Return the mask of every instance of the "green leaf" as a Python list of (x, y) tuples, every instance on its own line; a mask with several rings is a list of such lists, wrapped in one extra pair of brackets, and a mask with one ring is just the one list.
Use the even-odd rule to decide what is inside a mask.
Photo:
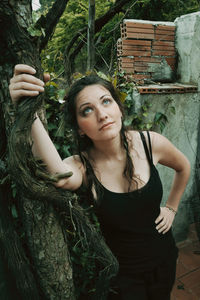
[(116, 88), (117, 86), (117, 77), (116, 75), (112, 81), (113, 86)]
[(68, 145), (64, 145), (63, 144), (62, 149), (64, 153), (65, 157), (67, 157), (71, 156), (71, 154), (69, 150), (70, 149), (70, 145), (66, 146)]
[(58, 88), (58, 84), (54, 83), (56, 82), (50, 81), (46, 83), (46, 86), (53, 86), (57, 88)]
[(100, 71), (96, 73), (98, 74), (97, 75), (103, 79), (104, 79), (108, 81), (109, 81), (109, 77), (104, 73)]
[(12, 205), (11, 210), (12, 215), (14, 218), (18, 218), (18, 215), (15, 205)]
[(152, 123), (147, 123), (146, 126), (147, 130), (150, 130), (152, 127)]
[(17, 191), (15, 183), (14, 182), (11, 186), (13, 199), (14, 197), (15, 199), (17, 192)]
[(33, 24), (27, 28), (27, 30), (32, 37), (39, 36), (41, 36), (41, 31), (35, 28)]
[(157, 123), (162, 119), (163, 114), (160, 112), (156, 112), (155, 116), (154, 117), (154, 122)]
[(42, 29), (41, 27), (41, 31), (44, 38), (46, 35), (43, 27)]
[(55, 143), (54, 142), (54, 146), (55, 146), (58, 151), (61, 147), (59, 144)]
[(174, 114), (175, 115), (176, 114), (176, 110), (174, 106), (171, 106), (170, 108), (170, 112)]
[(48, 123), (48, 130), (50, 130), (50, 131), (54, 129), (57, 129), (57, 126), (53, 123)]
[(124, 103), (126, 99), (127, 95), (127, 93), (123, 92), (119, 92), (119, 97), (121, 102)]
[(58, 93), (58, 101), (59, 101), (63, 100), (66, 93), (66, 90), (64, 89), (59, 89), (57, 93)]
[(158, 112), (155, 114), (154, 121), (154, 122), (158, 124), (160, 121), (161, 123), (161, 120), (165, 122), (168, 122), (167, 116), (164, 114), (160, 112)]
[(127, 116), (124, 121), (124, 125), (126, 126), (130, 126), (131, 125), (134, 118), (134, 116)]
[(164, 122), (160, 122), (159, 126), (160, 124), (160, 128), (161, 132), (162, 133), (166, 125)]

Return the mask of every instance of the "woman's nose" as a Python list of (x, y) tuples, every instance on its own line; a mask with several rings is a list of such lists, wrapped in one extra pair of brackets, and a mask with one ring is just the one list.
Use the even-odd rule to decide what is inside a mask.
[(97, 110), (97, 115), (98, 121), (100, 121), (104, 120), (108, 118), (108, 116), (107, 112), (103, 109), (102, 108)]

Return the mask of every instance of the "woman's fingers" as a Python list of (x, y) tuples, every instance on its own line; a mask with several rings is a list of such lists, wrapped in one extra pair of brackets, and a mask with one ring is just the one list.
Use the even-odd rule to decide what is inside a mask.
[(169, 222), (167, 220), (163, 220), (163, 221), (159, 223), (159, 224), (156, 228), (158, 231), (160, 233), (166, 231), (169, 227), (170, 229)]
[[(21, 74), (25, 73), (33, 75), (37, 72), (36, 71), (33, 67), (23, 64), (17, 64), (14, 69), (14, 77)], [(50, 75), (48, 73), (44, 73), (44, 82), (46, 82), (50, 80)], [(35, 78), (37, 77), (31, 76)]]
[(12, 79), (11, 77), (10, 83), (13, 84), (20, 82), (22, 83), (26, 82), (37, 85), (42, 86), (44, 86), (44, 82), (43, 81), (39, 79), (34, 76), (27, 74), (21, 74), (19, 75), (15, 75)]
[(29, 65), (21, 64), (17, 64), (16, 66), (15, 64), (14, 71), (14, 76), (18, 75), (22, 73), (24, 73), (35, 74), (36, 72), (36, 70), (30, 66)]
[(19, 99), (23, 97), (33, 97), (38, 95), (39, 93), (39, 91), (35, 91), (21, 90), (16, 90), (16, 91), (12, 93), (11, 97), (13, 101), (17, 101)]
[(19, 98), (24, 97), (33, 96), (37, 96), (39, 93), (44, 91), (44, 87), (42, 85), (34, 84), (22, 81), (23, 82), (19, 81), (15, 82), (11, 81), (11, 83), (9, 87), (11, 97), (14, 102), (18, 100)]
[(38, 78), (34, 76), (36, 74), (36, 70), (32, 67), (24, 64), (19, 64), (15, 66), (14, 71), (14, 75), (10, 81), (10, 83), (9, 88), (11, 97), (13, 102), (15, 102), (21, 98), (21, 97), (36, 96), (40, 93), (38, 92), (43, 92), (44, 90), (44, 86), (46, 81), (50, 80), (50, 76), (48, 73), (44, 74), (44, 81), (43, 81)]
[(155, 219), (155, 224), (159, 224), (156, 227), (159, 233), (163, 233), (163, 234), (167, 232), (171, 228), (174, 218), (174, 214), (165, 207), (161, 207), (160, 209), (160, 213), (156, 220)]
[(155, 221), (155, 224), (158, 224), (163, 218), (163, 216), (161, 214), (161, 212)]
[(50, 79), (50, 75), (48, 73), (44, 73), (43, 77), (44, 79), (44, 81), (45, 83), (49, 81)]
[[(14, 71), (14, 75), (10, 82), (9, 88), (11, 97), (13, 102), (17, 101), (19, 98), (29, 96), (37, 96), (39, 93), (44, 91), (44, 82), (41, 80), (32, 75), (36, 72), (32, 67), (25, 65), (16, 65)], [(28, 72), (26, 73), (21, 73), (23, 72)]]
[(15, 90), (25, 90), (36, 91), (43, 92), (44, 91), (44, 87), (38, 84), (34, 84), (26, 82), (19, 82), (21, 81), (17, 82), (14, 85), (13, 83), (12, 89)]

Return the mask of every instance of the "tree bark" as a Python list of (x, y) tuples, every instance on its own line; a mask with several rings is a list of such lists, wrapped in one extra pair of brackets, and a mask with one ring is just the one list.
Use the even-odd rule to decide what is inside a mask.
[(42, 15), (35, 25), (35, 27), (40, 29), (42, 28), (44, 32), (44, 34), (45, 35), (41, 36), (40, 47), (40, 52), (43, 48), (44, 49), (52, 35), (57, 24), (64, 11), (69, 0), (56, 0), (51, 9), (50, 9), (45, 17)]
[[(41, 42), (40, 37), (32, 36), (28, 33), (28, 28), (33, 25), (31, 15), (31, 1), (9, 1), (3, 0), (0, 4), (0, 38), (1, 42), (0, 57), (0, 80), (1, 84), (0, 95), (1, 108), (0, 115), (5, 116), (1, 120), (0, 136), (4, 138), (1, 141), (1, 185), (0, 190), (1, 198), (1, 205), (0, 242), (5, 250), (7, 264), (14, 275), (19, 294), (19, 299), (68, 299), (70, 300), (75, 299), (72, 275), (72, 270), (68, 252), (68, 248), (60, 221), (60, 217), (52, 207), (52, 205), (38, 198), (27, 197), (25, 192), (18, 193), (18, 201), (19, 211), (23, 225), (24, 232), (26, 235), (26, 245), (23, 249), (22, 242), (16, 232), (10, 212), (9, 201), (11, 193), (11, 186), (10, 176), (18, 184), (18, 188), (23, 189), (23, 184), (17, 177), (22, 179), (24, 170), (17, 170), (15, 174), (10, 161), (19, 158), (26, 161), (26, 156), (31, 153), (23, 153), (27, 146), (23, 137), (29, 135), (30, 128), (24, 124), (24, 131), (15, 133), (16, 144), (15, 157), (7, 156), (7, 151), (12, 151), (6, 137), (10, 138), (13, 119), (8, 90), (9, 79), (12, 77), (13, 68), (16, 63), (25, 63), (34, 66), (37, 71), (37, 76), (42, 77), (42, 73), (40, 61), (40, 46)], [(42, 104), (42, 100), (39, 96), (37, 107), (38, 110)], [(24, 112), (29, 116), (27, 120), (34, 117), (32, 113)], [(27, 103), (25, 111), (29, 111), (27, 110), (29, 98), (23, 102)], [(36, 110), (36, 107), (30, 105), (30, 109)], [(28, 169), (27, 164), (23, 167)], [(19, 122), (20, 124), (20, 116), (18, 116)]]
[(95, 47), (94, 43), (95, 25), (95, 0), (89, 0), (89, 6), (88, 29), (87, 46), (88, 59), (87, 60), (87, 69), (89, 70), (93, 70), (95, 63)]
[[(76, 248), (81, 253), (89, 253), (88, 264), (95, 262), (98, 275), (91, 281), (96, 281), (92, 287), (93, 293), (88, 295), (87, 299), (100, 300), (106, 300), (110, 280), (118, 271), (118, 263), (99, 232), (88, 217), (88, 207), (86, 211), (78, 204), (77, 197), (74, 193), (55, 188), (51, 183), (52, 179), (40, 162), (36, 161), (32, 154), (30, 134), (36, 111), (40, 110), (43, 106), (42, 95), (35, 98), (26, 98), (19, 102), (16, 109), (12, 107), (8, 89), (9, 80), (12, 76), (14, 64), (23, 63), (33, 66), (37, 71), (37, 76), (43, 78), (40, 61), (41, 38), (34, 35), (33, 26), (31, 16), (31, 0), (16, 1), (4, 0), (0, 3), (0, 38), (1, 42), (0, 55), (0, 116), (5, 116), (0, 121), (0, 133), (4, 138), (0, 146), (1, 155), (0, 166), (0, 194), (2, 198), (0, 202), (0, 245), (2, 245), (8, 266), (14, 276), (20, 300), (43, 300), (47, 299), (72, 300), (76, 299), (72, 273), (72, 269), (67, 240), (69, 231), (74, 239)], [(15, 182), (17, 189), (16, 207), (19, 214), (18, 223), (22, 228), (16, 227), (11, 214), (12, 203), (8, 203), (11, 198), (11, 182)]]

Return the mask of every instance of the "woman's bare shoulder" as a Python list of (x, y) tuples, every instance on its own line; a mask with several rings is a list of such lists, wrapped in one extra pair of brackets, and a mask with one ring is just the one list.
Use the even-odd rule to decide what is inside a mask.
[[(144, 136), (147, 141), (148, 136), (147, 135), (147, 131), (131, 130), (130, 129), (127, 133), (128, 138), (132, 140), (131, 141), (135, 142), (139, 142), (140, 144), (141, 140), (141, 136), (140, 133), (143, 133)], [(152, 131), (148, 131), (150, 135), (151, 140), (153, 140), (156, 133)]]
[[(131, 138), (131, 139), (136, 140), (141, 140), (140, 132), (143, 133), (143, 134), (145, 137), (146, 140), (148, 138), (147, 134), (147, 130), (142, 131), (136, 130), (129, 130), (128, 132), (128, 136), (132, 137)], [(150, 136), (151, 141), (153, 142), (154, 139), (159, 139), (159, 138), (161, 135), (153, 131), (148, 131)]]
[[(140, 132), (143, 133), (144, 136), (146, 141), (147, 141), (147, 145), (149, 144), (148, 142), (148, 138), (147, 131), (132, 130), (130, 131), (128, 131), (128, 135), (130, 140), (131, 140), (132, 144), (132, 148), (134, 148), (138, 150), (138, 151), (143, 150), (143, 145), (141, 137)], [(154, 143), (155, 145), (157, 139), (159, 140), (161, 135), (156, 133), (157, 132), (152, 131), (148, 131), (149, 132), (152, 149), (154, 147)]]
[(77, 167), (79, 168), (83, 168), (83, 164), (79, 155), (74, 155), (70, 156), (64, 159), (63, 162), (69, 165), (71, 165), (77, 168)]
[(135, 140), (133, 139), (138, 139), (140, 136), (139, 131), (135, 130), (129, 130), (128, 129), (127, 134), (128, 139)]
[(139, 131), (135, 130), (129, 130), (127, 133), (127, 137), (129, 142), (129, 146), (131, 151), (136, 152), (139, 154), (141, 150), (142, 149), (143, 149), (140, 133)]

